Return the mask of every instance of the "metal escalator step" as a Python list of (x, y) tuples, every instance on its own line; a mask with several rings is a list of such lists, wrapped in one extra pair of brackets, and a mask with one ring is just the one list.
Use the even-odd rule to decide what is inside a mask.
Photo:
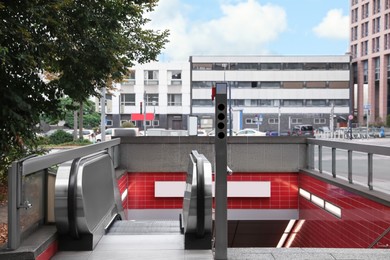
[(175, 234), (175, 235), (180, 233), (180, 226), (179, 221), (130, 221), (127, 220), (123, 221), (116, 221), (111, 227), (107, 235), (135, 235), (146, 234), (150, 235), (157, 234)]

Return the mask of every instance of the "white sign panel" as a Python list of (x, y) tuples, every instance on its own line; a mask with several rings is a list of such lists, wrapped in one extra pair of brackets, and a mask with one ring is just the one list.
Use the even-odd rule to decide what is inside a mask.
[[(229, 181), (227, 184), (227, 196), (230, 197), (260, 198), (261, 197), (271, 197), (271, 185), (270, 181)], [(185, 181), (155, 181), (155, 197), (183, 197), (185, 189)], [(212, 191), (213, 193), (213, 198), (215, 195), (215, 184), (213, 181)]]

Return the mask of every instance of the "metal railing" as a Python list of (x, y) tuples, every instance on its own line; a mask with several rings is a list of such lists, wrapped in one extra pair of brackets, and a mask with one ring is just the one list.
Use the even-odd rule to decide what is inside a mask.
[(47, 179), (48, 169), (61, 163), (68, 161), (101, 151), (107, 150), (112, 159), (114, 164), (114, 168), (119, 165), (119, 149), (120, 139), (113, 139), (113, 140), (64, 151), (40, 156), (32, 156), (24, 158), (18, 161), (13, 162), (8, 174), (8, 249), (14, 250), (19, 247), (24, 237), (34, 228), (44, 223), (47, 199)]
[(368, 188), (368, 190), (374, 190), (386, 193), (390, 193), (390, 175), (388, 172), (390, 165), (390, 147), (365, 144), (360, 144), (343, 141), (307, 139), (308, 146), (307, 163), (308, 170), (314, 170), (322, 174), (326, 174), (336, 178), (346, 180), (351, 184), (356, 184)]

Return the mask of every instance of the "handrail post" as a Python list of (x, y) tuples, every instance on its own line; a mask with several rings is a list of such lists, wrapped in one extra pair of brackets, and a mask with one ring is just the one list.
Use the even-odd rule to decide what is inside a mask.
[(21, 187), (20, 186), (19, 179), (21, 178), (20, 173), (20, 169), (19, 171), (20, 166), (18, 162), (12, 162), (12, 165), (8, 172), (8, 248), (13, 250), (17, 249), (20, 245), (20, 221), (19, 202), (20, 198), (19, 197)]
[(320, 173), (322, 173), (322, 145), (318, 145), (318, 168)]
[(336, 178), (336, 148), (333, 148), (332, 146), (332, 174), (333, 178)]
[(372, 153), (368, 153), (368, 186), (369, 190), (373, 190), (373, 155)]
[(353, 183), (352, 170), (352, 150), (348, 150), (348, 179), (349, 183), (353, 184), (351, 183)]

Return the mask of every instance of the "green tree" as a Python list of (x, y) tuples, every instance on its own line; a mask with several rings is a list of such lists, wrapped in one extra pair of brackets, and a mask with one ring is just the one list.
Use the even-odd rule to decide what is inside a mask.
[(125, 0), (70, 0), (62, 1), (40, 0), (0, 0), (0, 89), (1, 93), (0, 148), (1, 153), (0, 164), (4, 165), (10, 150), (26, 147), (20, 143), (26, 144), (33, 140), (36, 126), (42, 113), (58, 116), (61, 114), (60, 98), (65, 95), (82, 104), (90, 95), (98, 95), (99, 88), (109, 86), (110, 80), (119, 80), (125, 73), (127, 67), (131, 67), (133, 63), (144, 63), (155, 59), (167, 41), (168, 31), (156, 31), (145, 29), (148, 20), (143, 17), (144, 13), (153, 10), (158, 1), (154, 0), (129, 1)]
[[(60, 120), (64, 120), (66, 127), (73, 128), (74, 124), (74, 111), (79, 111), (80, 107), (72, 101), (69, 97), (65, 97), (60, 99), (60, 109), (61, 113), (57, 115), (53, 116), (49, 114), (42, 114), (42, 120), (50, 124), (57, 124)], [(100, 126), (100, 113), (95, 111), (95, 104), (92, 100), (88, 100), (83, 103), (83, 107), (84, 127), (90, 129)]]

